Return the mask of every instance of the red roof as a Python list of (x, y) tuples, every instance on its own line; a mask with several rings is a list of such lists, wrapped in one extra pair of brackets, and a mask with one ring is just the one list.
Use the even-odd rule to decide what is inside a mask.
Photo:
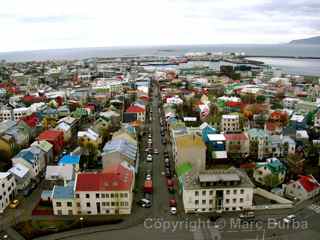
[(243, 141), (248, 140), (248, 137), (243, 133), (236, 133), (234, 134), (224, 134), (224, 136), (227, 142), (228, 141)]
[(133, 172), (126, 167), (120, 164), (115, 164), (105, 168), (103, 172), (94, 172), (82, 173), (78, 174), (76, 182), (76, 191), (119, 191), (130, 190), (132, 185), (133, 177)]
[(20, 120), (24, 121), (29, 127), (34, 128), (36, 127), (39, 122), (39, 120), (35, 113), (31, 114), (32, 115), (22, 117)]
[(306, 191), (309, 192), (314, 191), (314, 190), (319, 188), (320, 186), (318, 182), (311, 176), (300, 176), (299, 180), (298, 180), (299, 182)]
[(138, 106), (133, 106), (133, 105), (129, 107), (126, 112), (133, 113), (143, 113), (146, 111), (144, 109)]
[(54, 141), (60, 137), (61, 137), (61, 134), (63, 138), (63, 133), (62, 131), (54, 130), (47, 130), (43, 132), (38, 136), (39, 141), (40, 140), (50, 140)]
[(232, 107), (242, 107), (243, 104), (240, 102), (229, 101), (225, 103), (225, 106)]

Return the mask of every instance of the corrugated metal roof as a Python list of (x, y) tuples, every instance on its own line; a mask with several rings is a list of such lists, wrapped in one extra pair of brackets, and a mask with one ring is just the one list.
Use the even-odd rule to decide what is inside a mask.
[(104, 155), (110, 153), (118, 151), (119, 152), (123, 154), (129, 158), (133, 160), (136, 158), (137, 150), (137, 146), (125, 139), (114, 139), (116, 140), (112, 140), (106, 143), (103, 149), (104, 153)]

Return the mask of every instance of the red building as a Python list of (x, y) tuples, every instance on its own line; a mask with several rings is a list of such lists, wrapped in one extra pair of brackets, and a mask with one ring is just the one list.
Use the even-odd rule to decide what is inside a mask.
[(32, 115), (22, 117), (20, 120), (25, 122), (30, 128), (35, 128), (39, 122), (40, 121), (38, 117), (37, 117), (35, 113), (30, 114)]
[(38, 136), (38, 140), (45, 140), (52, 144), (53, 145), (53, 149), (54, 155), (57, 155), (62, 152), (62, 151), (64, 147), (64, 135), (62, 131), (54, 130), (47, 130), (43, 132)]

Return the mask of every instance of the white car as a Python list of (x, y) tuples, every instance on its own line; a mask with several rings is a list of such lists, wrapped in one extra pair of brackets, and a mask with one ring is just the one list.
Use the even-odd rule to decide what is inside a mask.
[(159, 154), (158, 148), (157, 150), (155, 147), (154, 152), (154, 154)]
[(175, 215), (176, 215), (177, 211), (176, 207), (170, 207), (170, 214)]
[(152, 162), (152, 156), (153, 155), (149, 154), (147, 156), (147, 162)]
[(296, 216), (292, 214), (293, 215), (289, 215), (282, 220), (286, 223), (291, 223), (295, 221), (296, 220)]
[(149, 145), (150, 144), (152, 143), (152, 139), (150, 137), (148, 140)]
[(152, 180), (152, 178), (151, 174), (147, 174), (145, 178), (145, 180)]

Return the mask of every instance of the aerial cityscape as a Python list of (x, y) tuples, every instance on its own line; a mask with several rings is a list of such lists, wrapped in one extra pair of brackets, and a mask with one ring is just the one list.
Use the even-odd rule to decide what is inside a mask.
[[(259, 0), (242, 2), (230, 0), (225, 2), (184, 0), (148, 2), (112, 1), (100, 5), (94, 0), (90, 6), (73, 0), (65, 4), (65, 10), (60, 10), (61, 6), (37, 4), (35, 0), (25, 3), (14, 0), (0, 10), (0, 22), (4, 35), (0, 48), (0, 240), (110, 239), (235, 240), (277, 240), (320, 239), (320, 54), (319, 3), (311, 0), (286, 3)], [(213, 14), (209, 10), (230, 11), (234, 18), (219, 13)], [(266, 23), (267, 18), (282, 20), (280, 24)], [(211, 23), (223, 24), (210, 30), (203, 30)], [(261, 28), (261, 34), (252, 31)], [(159, 11), (147, 12), (155, 7)], [(235, 20), (239, 27), (232, 27)], [(21, 29), (29, 29), (29, 35)]]

